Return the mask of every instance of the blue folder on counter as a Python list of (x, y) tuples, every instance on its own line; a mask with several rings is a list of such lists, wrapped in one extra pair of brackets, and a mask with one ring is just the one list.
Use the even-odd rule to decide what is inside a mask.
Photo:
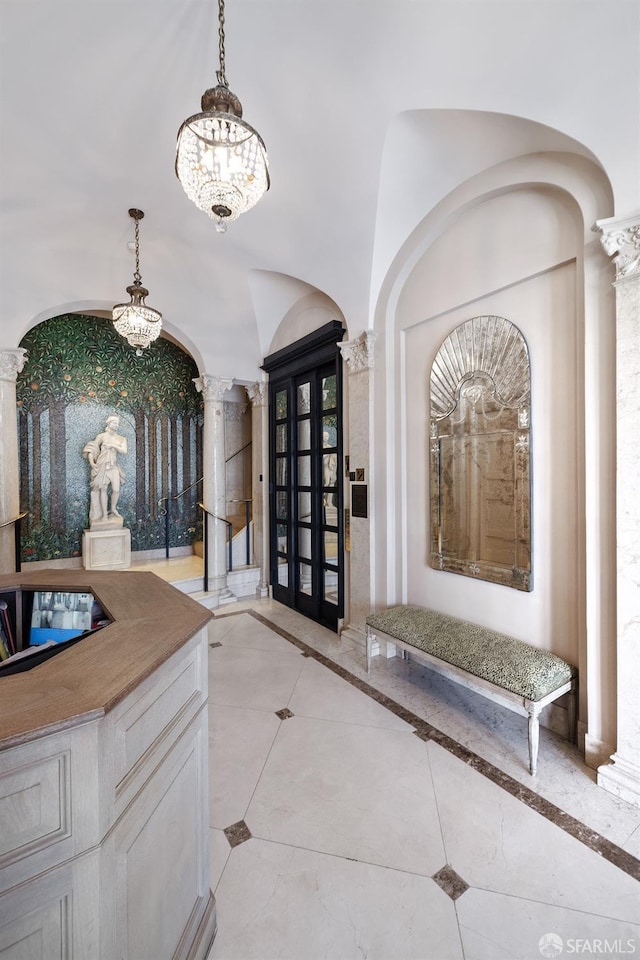
[(52, 640), (57, 643), (61, 643), (79, 636), (85, 632), (83, 629), (69, 629), (45, 627), (36, 628), (32, 627), (29, 633), (29, 643), (31, 646), (40, 645)]

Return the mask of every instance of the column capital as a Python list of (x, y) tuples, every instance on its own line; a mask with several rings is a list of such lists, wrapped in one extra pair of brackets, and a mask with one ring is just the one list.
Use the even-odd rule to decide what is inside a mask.
[(207, 374), (203, 374), (199, 377), (193, 379), (197, 391), (202, 393), (205, 401), (222, 401), (225, 392), (229, 390), (233, 385), (233, 378), (224, 378)]
[(253, 407), (261, 407), (266, 405), (267, 399), (267, 381), (258, 381), (253, 384), (246, 386), (247, 395)]
[(605, 252), (611, 257), (616, 269), (616, 282), (623, 280), (640, 277), (640, 210), (633, 215), (624, 219), (616, 218), (609, 218), (596, 221), (592, 230), (600, 233), (600, 239)]
[(347, 365), (349, 374), (357, 373), (374, 367), (374, 345), (376, 337), (376, 333), (372, 330), (365, 330), (358, 337), (353, 340), (338, 343), (343, 358)]
[(23, 348), (17, 348), (13, 349), (7, 348), (0, 348), (0, 380), (15, 383), (18, 375), (22, 370), (26, 361), (27, 355), (27, 351)]

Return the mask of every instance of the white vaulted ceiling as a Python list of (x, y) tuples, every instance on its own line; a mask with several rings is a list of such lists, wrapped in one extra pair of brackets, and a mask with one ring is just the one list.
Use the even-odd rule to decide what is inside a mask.
[(167, 330), (194, 352), (203, 372), (253, 380), (281, 319), (298, 299), (320, 291), (344, 317), (351, 336), (371, 324), (380, 290), (394, 259), (423, 218), (452, 191), (481, 171), (518, 156), (551, 151), (577, 155), (602, 168), (612, 187), (616, 213), (627, 216), (639, 203), (638, 0), (439, 0), (226, 0), (226, 71), (230, 87), (242, 100), (245, 119), (262, 134), (269, 152), (272, 188), (255, 208), (218, 235), (213, 222), (188, 201), (173, 172), (176, 135), (182, 120), (199, 110), (201, 93), (215, 82), (217, 63), (217, 2), (201, 0), (0, 0), (0, 179), (2, 223), (0, 242), (0, 346), (13, 347), (36, 321), (69, 310), (108, 309), (123, 298), (133, 273), (131, 206), (142, 208), (141, 270), (150, 305), (163, 312)]

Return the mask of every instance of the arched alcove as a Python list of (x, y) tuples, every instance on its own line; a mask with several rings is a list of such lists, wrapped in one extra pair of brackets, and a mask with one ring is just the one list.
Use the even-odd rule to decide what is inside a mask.
[[(385, 515), (388, 523), (375, 525), (375, 603), (418, 602), (489, 625), (560, 653), (579, 666), (581, 673), (581, 733), (586, 734), (587, 749), (615, 743), (615, 583), (600, 571), (614, 561), (615, 498), (613, 438), (605, 426), (615, 419), (613, 313), (608, 291), (610, 272), (590, 230), (595, 220), (612, 213), (612, 194), (606, 175), (586, 148), (570, 151), (571, 143), (560, 134), (550, 150), (553, 135), (519, 118), (500, 118), (499, 150), (483, 150), (439, 177), (440, 195), (431, 188), (424, 195), (429, 207), (416, 210), (396, 251), (386, 250), (387, 270), (379, 276), (373, 326), (385, 345), (384, 368), (376, 372), (375, 411), (375, 500), (377, 516)], [(425, 544), (428, 527), (428, 475), (427, 372), (439, 343), (458, 324), (480, 313), (507, 317), (521, 328), (531, 348), (532, 392), (534, 591), (525, 594), (427, 569)], [(441, 140), (423, 145), (422, 164), (439, 149), (440, 164), (461, 151), (455, 137), (448, 143), (440, 123)], [(509, 121), (514, 120), (515, 137), (508, 136)], [(487, 127), (487, 136), (496, 125), (494, 116)]]
[[(162, 550), (166, 543), (162, 499), (177, 494), (202, 476), (202, 402), (192, 380), (199, 375), (195, 361), (172, 339), (162, 336), (140, 356), (115, 331), (109, 318), (81, 313), (68, 313), (43, 320), (28, 331), (19, 345), (27, 350), (27, 360), (17, 382), (18, 428), (21, 508), (29, 513), (22, 526), (22, 561), (71, 561), (80, 557), (82, 533), (88, 524), (89, 470), (82, 451), (85, 444), (103, 430), (107, 415), (119, 416), (119, 431), (127, 440), (127, 454), (120, 464), (125, 476), (118, 506), (131, 533), (133, 551)], [(197, 505), (198, 492), (195, 487), (173, 510), (169, 546), (189, 550), (201, 523)]]

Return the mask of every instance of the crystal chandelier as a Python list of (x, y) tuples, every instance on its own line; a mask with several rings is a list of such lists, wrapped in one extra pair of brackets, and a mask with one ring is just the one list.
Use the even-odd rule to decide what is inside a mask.
[(175, 171), (188, 197), (214, 220), (219, 233), (225, 231), (227, 222), (233, 220), (254, 206), (270, 186), (266, 148), (260, 135), (242, 119), (242, 106), (239, 99), (229, 90), (225, 74), (224, 23), (224, 0), (219, 0), (219, 69), (216, 74), (218, 85), (206, 90), (201, 99), (202, 112), (187, 119), (179, 129)]
[(133, 284), (129, 285), (126, 289), (131, 298), (129, 303), (117, 304), (113, 307), (112, 314), (113, 321), (116, 331), (122, 336), (126, 338), (130, 345), (137, 348), (136, 352), (138, 356), (142, 355), (142, 350), (159, 337), (162, 325), (162, 317), (161, 313), (145, 304), (145, 299), (149, 292), (142, 284), (139, 266), (139, 222), (144, 216), (143, 211), (136, 209), (129, 209), (129, 216), (135, 221), (135, 246), (136, 264)]

